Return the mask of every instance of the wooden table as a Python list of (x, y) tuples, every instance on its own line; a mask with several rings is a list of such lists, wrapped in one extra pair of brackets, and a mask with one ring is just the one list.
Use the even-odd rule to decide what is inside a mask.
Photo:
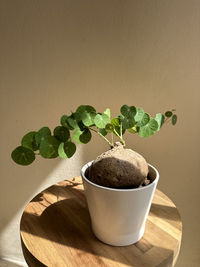
[(180, 217), (176, 207), (173, 203), (165, 194), (158, 190), (156, 190), (151, 209), (146, 225), (145, 233), (142, 239), (134, 245), (123, 247), (116, 247), (105, 244), (98, 240), (92, 233), (91, 228), (90, 219), (84, 194), (81, 177), (76, 177), (56, 184), (48, 188), (39, 194), (27, 205), (22, 216), (20, 228), (22, 248), (26, 260), (29, 266), (67, 267), (75, 266), (86, 267), (104, 266), (115, 267), (130, 266), (137, 267), (174, 266), (178, 256), (180, 248), (182, 232), (182, 225)]

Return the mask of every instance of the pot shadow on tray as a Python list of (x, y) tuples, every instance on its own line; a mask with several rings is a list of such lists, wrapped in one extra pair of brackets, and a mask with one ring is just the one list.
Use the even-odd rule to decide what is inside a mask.
[[(133, 262), (137, 262), (144, 265), (137, 265), (140, 266), (146, 266), (142, 258), (143, 254), (150, 250), (153, 246), (143, 239), (133, 245), (124, 247), (116, 247), (105, 244), (99, 241), (94, 235), (91, 229), (90, 215), (87, 208), (83, 191), (75, 188), (73, 188), (73, 185), (66, 188), (73, 194), (73, 197), (55, 202), (54, 204), (49, 203), (49, 206), (44, 209), (41, 215), (24, 212), (21, 223), (21, 231), (27, 232), (34, 236), (38, 236), (50, 241), (60, 244), (72, 249), (78, 250), (77, 257), (82, 257), (84, 263), (84, 257), (88, 257), (88, 254), (93, 257), (94, 264), (101, 266), (100, 259), (98, 256), (132, 266)], [(40, 194), (33, 199), (33, 201), (41, 201), (45, 195), (45, 192), (54, 195), (54, 198), (59, 192), (59, 197), (66, 196), (65, 190), (65, 186), (60, 186), (57, 184), (45, 190), (43, 194)], [(173, 251), (162, 247), (157, 247), (157, 250), (162, 254), (173, 261)], [(153, 212), (157, 214), (157, 207), (153, 205)], [(80, 202), (80, 194), (84, 198)], [(162, 217), (166, 213), (161, 213)], [(86, 253), (80, 253), (80, 251), (84, 251)], [(161, 208), (164, 210), (165, 206)], [(57, 249), (59, 250), (59, 244)], [(43, 203), (38, 203), (39, 205)]]

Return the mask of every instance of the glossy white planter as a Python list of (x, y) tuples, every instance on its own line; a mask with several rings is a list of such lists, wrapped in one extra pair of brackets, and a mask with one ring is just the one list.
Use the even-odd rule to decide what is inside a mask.
[(91, 161), (82, 167), (81, 173), (86, 197), (91, 218), (92, 226), (93, 231), (97, 238), (105, 243), (116, 246), (126, 246), (135, 243), (141, 239), (144, 233), (146, 220), (148, 215), (154, 194), (159, 178), (159, 173), (153, 166), (149, 164), (149, 175), (154, 181), (147, 186), (141, 188), (129, 189), (116, 189), (104, 187), (96, 184), (88, 180), (85, 176), (85, 171), (92, 163)]

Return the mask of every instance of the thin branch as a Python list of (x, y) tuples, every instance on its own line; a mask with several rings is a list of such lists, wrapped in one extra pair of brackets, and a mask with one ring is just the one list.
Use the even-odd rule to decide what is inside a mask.
[(120, 135), (122, 139), (122, 122), (120, 122)]
[(123, 145), (124, 146), (125, 146), (125, 142), (123, 138), (119, 135), (115, 129), (114, 128), (114, 133), (118, 136), (120, 140)]
[(112, 145), (114, 148), (114, 136), (113, 132), (111, 132), (112, 141)]
[(97, 130), (93, 130), (95, 129), (89, 127), (90, 130), (95, 132), (96, 133), (102, 138), (112, 147), (113, 147), (113, 144), (104, 136), (99, 132)]

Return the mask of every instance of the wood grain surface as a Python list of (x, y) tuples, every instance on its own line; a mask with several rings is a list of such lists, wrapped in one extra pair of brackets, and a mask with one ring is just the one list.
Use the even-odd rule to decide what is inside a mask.
[(176, 207), (172, 201), (161, 191), (157, 190), (154, 197), (150, 213), (147, 220), (145, 233), (142, 239), (135, 244), (124, 247), (116, 247), (105, 244), (98, 240), (91, 231), (91, 227), (90, 218), (83, 189), (81, 176), (63, 181), (48, 188), (39, 194), (27, 205), (22, 216), (21, 221), (20, 229), (23, 253), (26, 260), (29, 266), (48, 266), (65, 267), (79, 266), (83, 267), (104, 266), (121, 267), (125, 266), (142, 267), (153, 267), (174, 266), (179, 253), (182, 233), (182, 225), (180, 217)]

